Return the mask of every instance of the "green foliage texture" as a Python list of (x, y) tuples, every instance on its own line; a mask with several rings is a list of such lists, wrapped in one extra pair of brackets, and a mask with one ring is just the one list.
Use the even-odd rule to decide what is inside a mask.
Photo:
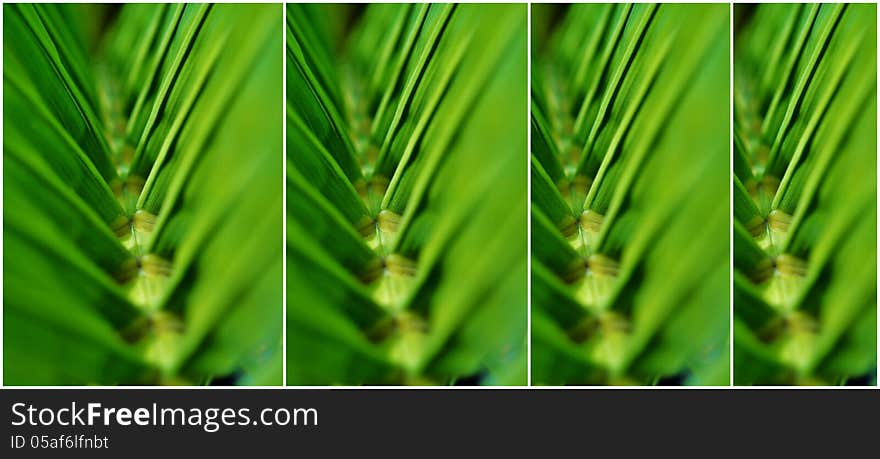
[(729, 384), (729, 50), (729, 9), (727, 5), (633, 4), (534, 5), (532, 16), (531, 192), (532, 302), (532, 384), (627, 385), (678, 384), (706, 385)]
[(526, 384), (526, 107), (526, 5), (427, 4), (315, 5), (290, 4), (287, 13), (287, 384), (402, 384), (435, 385), (458, 384)]
[(281, 346), (282, 224), (282, 9), (279, 5), (135, 4), (121, 6), (8, 4), (4, 5), (3, 124), (4, 383), (9, 385), (222, 384), (281, 384)]
[(877, 127), (876, 68), (876, 4), (783, 4), (779, 5), (736, 5), (733, 205), (734, 209), (734, 378), (736, 384), (801, 384), (805, 385), (876, 384), (877, 335), (876, 180)]

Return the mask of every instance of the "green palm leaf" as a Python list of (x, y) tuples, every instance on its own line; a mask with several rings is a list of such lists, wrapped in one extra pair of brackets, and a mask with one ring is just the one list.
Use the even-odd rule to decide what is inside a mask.
[(416, 5), (350, 6), (288, 5), (287, 14), (287, 328), (287, 384), (526, 384), (526, 288), (526, 176), (522, 160), (525, 146), (526, 15), (525, 5)]
[(734, 202), (735, 224), (735, 384), (866, 384), (876, 380), (876, 5), (822, 5), (770, 5), (754, 8), (738, 4), (735, 67), (735, 153)]
[(728, 226), (728, 173), (729, 15), (725, 5), (608, 5), (533, 6), (531, 207), (532, 249), (532, 381), (537, 384), (729, 384)]
[(279, 111), (267, 110), (281, 100), (280, 7), (220, 5), (130, 5), (124, 6), (4, 5), (4, 383), (13, 385), (108, 384), (202, 384), (214, 381), (241, 384), (281, 384), (281, 377), (281, 185), (281, 123)]

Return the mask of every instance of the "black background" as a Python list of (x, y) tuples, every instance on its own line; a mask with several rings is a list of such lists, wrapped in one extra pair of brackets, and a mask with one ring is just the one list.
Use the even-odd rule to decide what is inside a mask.
[[(748, 457), (791, 456), (804, 452), (827, 457), (872, 457), (877, 447), (880, 390), (660, 389), (588, 389), (584, 390), (496, 389), (214, 389), (210, 390), (162, 389), (2, 389), (3, 457), (34, 457), (39, 451), (29, 449), (10, 451), (9, 434), (94, 434), (110, 436), (110, 450), (49, 451), (49, 456), (172, 457), (191, 455), (198, 457), (337, 457), (343, 453), (364, 457), (525, 457), (569, 457), (664, 457), (673, 456), (728, 457), (735, 451)], [(223, 427), (216, 433), (206, 433), (199, 427), (12, 427), (12, 404), (18, 401), (55, 409), (98, 401), (106, 407), (150, 408), (154, 402), (165, 408), (251, 408), (252, 418), (263, 408), (317, 408), (318, 426)]]

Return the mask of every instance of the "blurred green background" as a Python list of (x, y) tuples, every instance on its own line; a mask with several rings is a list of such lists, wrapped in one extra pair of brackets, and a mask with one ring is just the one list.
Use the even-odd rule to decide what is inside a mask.
[(8, 385), (217, 384), (281, 384), (282, 186), (282, 62), (281, 5), (35, 5), (4, 5), (4, 299), (4, 383)]
[(287, 384), (526, 385), (526, 122), (526, 5), (303, 5), (287, 6), (287, 308)]
[(532, 383), (540, 385), (729, 385), (729, 7), (725, 5), (624, 4), (556, 5), (532, 5), (531, 201), (532, 237)]
[(877, 346), (876, 169), (877, 136), (876, 57), (876, 4), (773, 4), (769, 5), (735, 5), (734, 106), (734, 239), (735, 385), (876, 385)]

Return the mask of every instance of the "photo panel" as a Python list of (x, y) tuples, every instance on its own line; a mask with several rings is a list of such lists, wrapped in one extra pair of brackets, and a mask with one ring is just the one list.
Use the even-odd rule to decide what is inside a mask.
[(211, 4), (7, 4), (3, 6), (4, 36), (3, 89), (3, 264), (4, 268), (3, 365), (4, 385), (279, 385), (283, 384), (282, 327), (283, 218), (282, 5)]
[(728, 4), (533, 4), (531, 56), (531, 356), (533, 385), (729, 385), (729, 285), (730, 17)]
[(287, 385), (525, 385), (527, 381), (527, 8), (526, 4), (417, 4), (317, 5), (289, 4), (286, 11), (287, 87)]
[(733, 207), (734, 211), (734, 383), (738, 385), (877, 385), (877, 173), (876, 4), (736, 4), (735, 10)]

